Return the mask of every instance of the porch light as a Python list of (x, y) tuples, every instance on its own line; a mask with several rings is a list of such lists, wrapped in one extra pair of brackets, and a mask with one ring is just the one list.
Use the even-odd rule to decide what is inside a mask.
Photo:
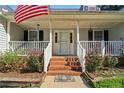
[(37, 30), (39, 30), (40, 24), (37, 24)]
[(41, 24), (37, 24), (38, 28), (40, 25)]

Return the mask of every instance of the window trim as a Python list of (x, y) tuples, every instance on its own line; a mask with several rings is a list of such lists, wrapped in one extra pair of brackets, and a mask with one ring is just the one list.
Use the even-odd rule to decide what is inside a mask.
[[(37, 33), (37, 41), (39, 41), (39, 32), (42, 30), (27, 30), (28, 32), (28, 42), (30, 40), (29, 35), (30, 32), (33, 31), (31, 32), (36, 31)], [(42, 31), (44, 31), (43, 29)], [(44, 33), (43, 34), (44, 36)]]
[(95, 32), (97, 31), (101, 31), (102, 33), (102, 40), (104, 40), (104, 30), (93, 30), (93, 42), (95, 39)]

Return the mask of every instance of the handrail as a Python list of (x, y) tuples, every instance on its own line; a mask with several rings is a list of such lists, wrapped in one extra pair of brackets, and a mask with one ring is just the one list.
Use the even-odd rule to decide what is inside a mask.
[(48, 67), (50, 60), (50, 59), (52, 56), (52, 43), (50, 42), (47, 47), (44, 51), (44, 72), (47, 72)]
[(85, 56), (86, 54), (85, 49), (83, 49), (80, 43), (81, 42), (77, 42), (77, 48), (78, 46), (77, 50), (78, 48), (77, 52), (77, 55), (79, 58), (82, 69), (82, 72), (85, 72)]

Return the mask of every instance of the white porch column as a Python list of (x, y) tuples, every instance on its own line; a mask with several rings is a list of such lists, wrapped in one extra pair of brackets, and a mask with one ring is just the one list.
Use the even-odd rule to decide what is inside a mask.
[(50, 29), (50, 41), (51, 45), (50, 49), (51, 47), (51, 53), (50, 51), (51, 54), (50, 54), (52, 58), (52, 28), (51, 20), (49, 21)]
[(9, 48), (10, 36), (10, 26), (11, 22), (9, 20), (7, 23), (7, 40), (6, 44), (7, 42), (6, 47), (7, 45), (6, 49), (8, 50)]
[(79, 23), (78, 20), (76, 24), (77, 28), (77, 56), (79, 52), (78, 42), (79, 44)]
[(52, 26), (51, 21), (49, 21), (49, 25), (50, 31), (50, 41), (52, 44)]

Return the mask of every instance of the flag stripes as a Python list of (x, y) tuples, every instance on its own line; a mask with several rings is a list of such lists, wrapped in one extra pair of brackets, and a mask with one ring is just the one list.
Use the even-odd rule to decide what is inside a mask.
[(17, 24), (18, 22), (18, 24), (23, 21), (36, 16), (47, 15), (48, 15), (48, 6), (45, 6), (41, 5), (43, 6), (39, 5), (19, 5), (17, 8), (15, 14), (15, 19)]

